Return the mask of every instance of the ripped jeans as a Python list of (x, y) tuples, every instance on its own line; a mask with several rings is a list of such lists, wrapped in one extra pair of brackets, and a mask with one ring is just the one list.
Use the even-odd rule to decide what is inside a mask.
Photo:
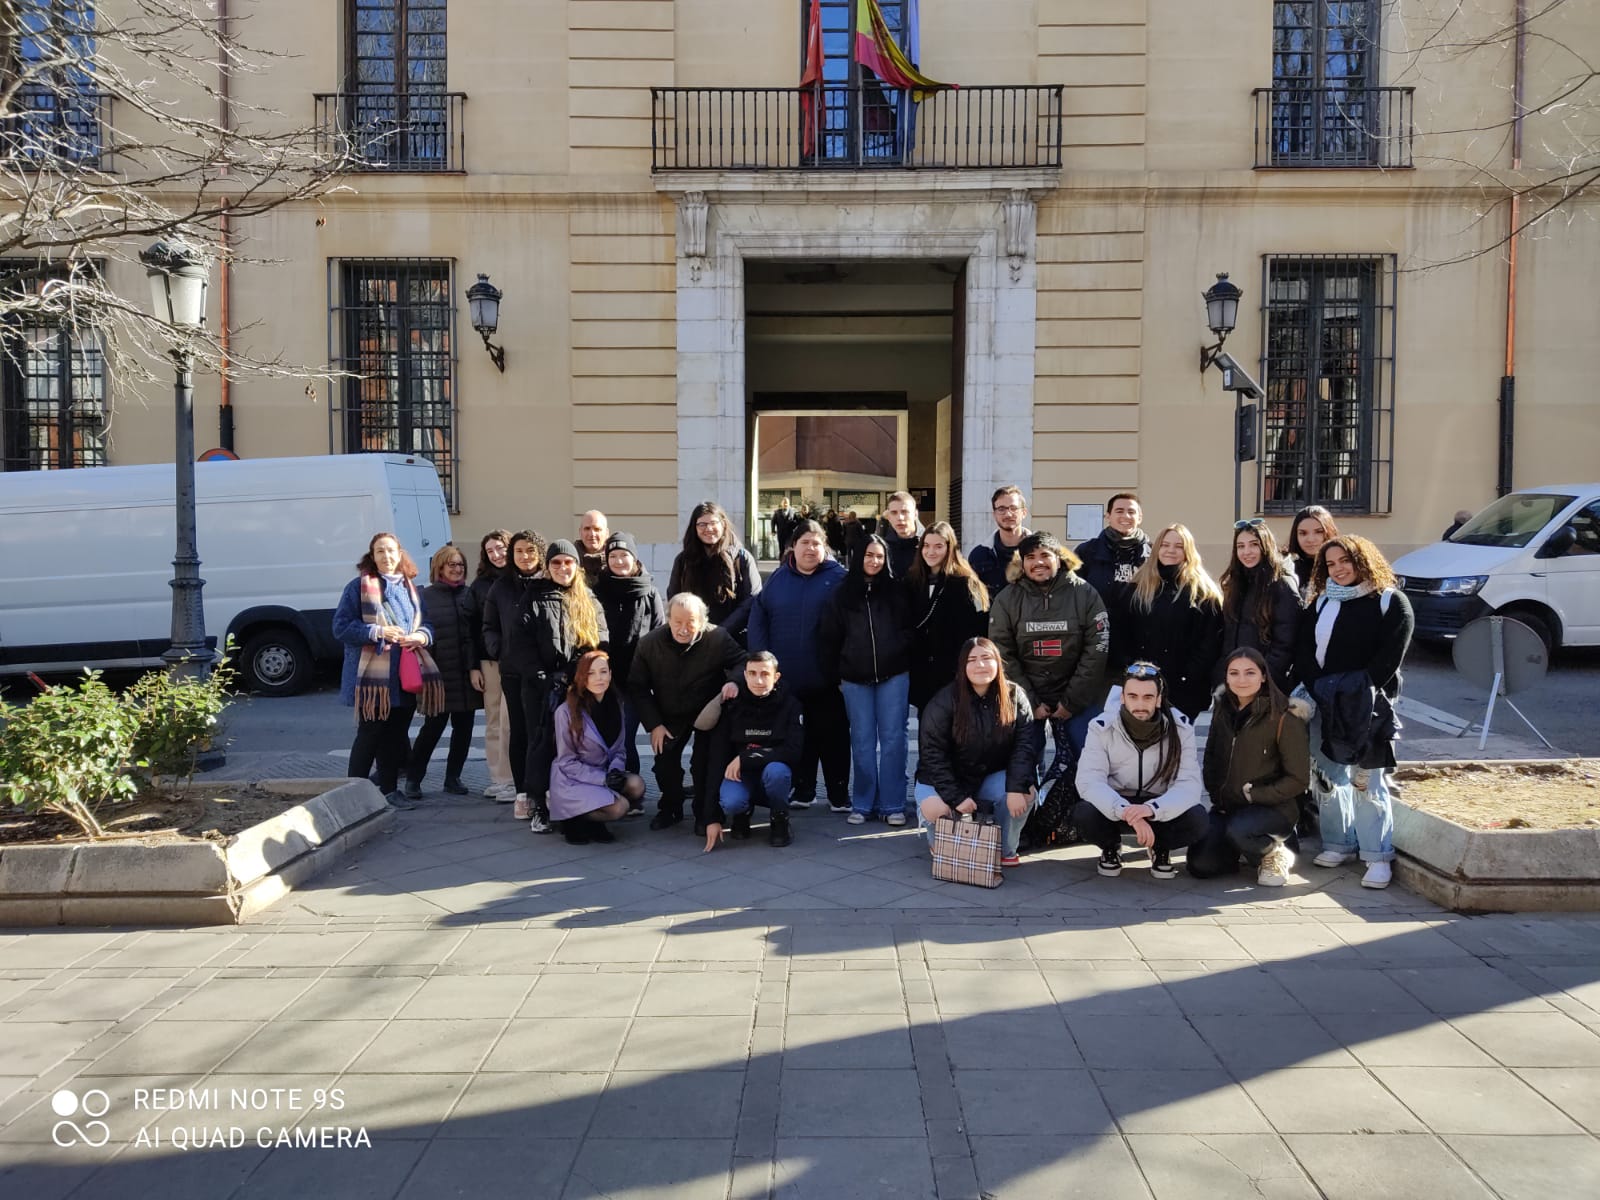
[(1318, 802), (1320, 833), (1323, 850), (1358, 855), (1363, 862), (1390, 862), (1395, 857), (1392, 843), (1393, 827), (1392, 805), (1386, 782), (1386, 772), (1380, 768), (1369, 769), (1331, 762), (1321, 752), (1320, 718), (1314, 718), (1310, 729), (1312, 752), (1311, 789)]

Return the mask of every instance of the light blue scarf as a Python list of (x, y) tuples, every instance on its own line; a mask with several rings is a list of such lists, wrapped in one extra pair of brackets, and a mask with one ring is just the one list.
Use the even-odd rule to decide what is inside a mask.
[(1329, 580), (1325, 583), (1324, 594), (1329, 600), (1341, 602), (1352, 600), (1371, 594), (1374, 589), (1370, 581), (1364, 581), (1354, 586), (1344, 586)]

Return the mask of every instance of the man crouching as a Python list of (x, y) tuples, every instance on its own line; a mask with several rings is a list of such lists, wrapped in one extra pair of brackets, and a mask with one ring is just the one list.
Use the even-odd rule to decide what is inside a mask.
[(744, 669), (744, 684), (738, 695), (724, 706), (713, 747), (713, 763), (725, 764), (719, 792), (720, 812), (714, 803), (707, 814), (705, 851), (709, 852), (718, 846), (724, 820), (728, 821), (736, 838), (748, 838), (752, 806), (759, 804), (770, 809), (769, 842), (774, 847), (788, 846), (792, 839), (789, 822), (789, 803), (793, 785), (793, 771), (801, 755), (803, 735), (800, 703), (779, 687), (778, 660), (766, 651), (750, 654)]

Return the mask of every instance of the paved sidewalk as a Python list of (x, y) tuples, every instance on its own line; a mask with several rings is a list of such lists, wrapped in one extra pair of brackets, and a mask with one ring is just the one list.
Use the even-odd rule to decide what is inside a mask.
[[(1565, 1197), (1600, 1193), (1600, 918), (1455, 917), (1401, 890), (1363, 891), (1356, 871), (1304, 868), (1294, 887), (1262, 890), (1250, 879), (1154, 882), (1136, 853), (1119, 880), (1096, 877), (1093, 852), (1077, 846), (1028, 859), (994, 892), (932, 882), (918, 837), (813, 811), (797, 816), (795, 845), (778, 852), (758, 837), (703, 856), (687, 825), (659, 834), (630, 819), (615, 845), (577, 847), (528, 833), (502, 805), (435, 796), (331, 872), (242, 929), (0, 933), (0, 1195), (22, 1197), (499, 1197), (778, 1197), (795, 1200), (1315, 1197)], [(64, 1088), (80, 1107), (64, 1119), (51, 1106)]]

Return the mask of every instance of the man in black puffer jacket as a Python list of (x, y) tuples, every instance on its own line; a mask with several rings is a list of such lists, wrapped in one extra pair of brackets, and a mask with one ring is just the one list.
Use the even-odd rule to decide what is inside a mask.
[(725, 705), (712, 745), (712, 765), (722, 767), (719, 801), (708, 799), (703, 805), (708, 831), (708, 848), (715, 845), (715, 834), (725, 820), (731, 821), (734, 837), (748, 837), (751, 808), (758, 803), (770, 810), (769, 843), (776, 847), (790, 845), (789, 804), (794, 771), (804, 746), (800, 704), (779, 685), (778, 659), (769, 652), (756, 652), (746, 660), (743, 685), (736, 697)]
[(640, 769), (636, 738), (640, 718), (627, 696), (631, 665), (640, 640), (647, 634), (666, 623), (665, 603), (650, 574), (638, 560), (636, 543), (629, 533), (619, 531), (611, 533), (604, 545), (604, 564), (594, 585), (596, 595), (605, 613), (610, 640), (610, 658), (614, 685), (625, 698), (624, 719), (626, 771), (636, 775)]
[(1110, 637), (1105, 691), (1113, 681), (1110, 676), (1121, 669), (1129, 659), (1126, 643), (1135, 574), (1153, 552), (1149, 539), (1141, 528), (1142, 510), (1137, 494), (1120, 491), (1107, 502), (1104, 528), (1099, 535), (1078, 545), (1075, 552), (1082, 563), (1077, 574), (1093, 587), (1106, 607)]

